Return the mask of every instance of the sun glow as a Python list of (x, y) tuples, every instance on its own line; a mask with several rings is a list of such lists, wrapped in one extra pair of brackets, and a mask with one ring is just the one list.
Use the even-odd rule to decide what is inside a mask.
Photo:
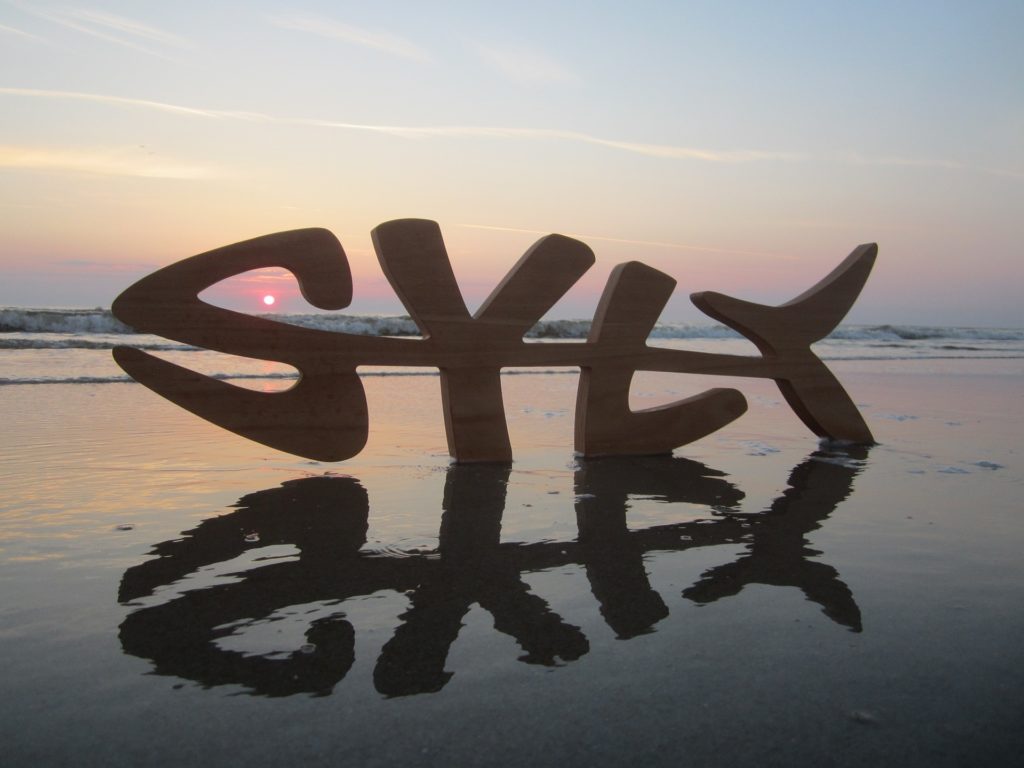
[(264, 295), (262, 300), (264, 304), (269, 307), (275, 304), (276, 300), (273, 295), (268, 294)]

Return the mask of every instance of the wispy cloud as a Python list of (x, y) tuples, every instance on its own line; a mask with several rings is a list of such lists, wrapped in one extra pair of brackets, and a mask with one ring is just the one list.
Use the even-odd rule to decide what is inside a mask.
[(604, 138), (581, 132), (558, 129), (479, 126), (419, 126), (372, 125), (314, 119), (292, 118), (267, 118), (279, 122), (386, 134), (408, 138), (451, 137), (541, 140), (560, 140), (601, 146), (637, 154), (663, 158), (699, 160), (708, 162), (735, 163), (763, 160), (800, 160), (805, 157), (798, 153), (752, 150), (715, 150), (671, 145), (630, 142)]
[(78, 149), (0, 145), (0, 168), (83, 173), (103, 175), (169, 179), (207, 179), (222, 175), (213, 169), (170, 161), (153, 155), (137, 147), (124, 147), (109, 149)]
[(289, 14), (287, 15), (271, 15), (267, 17), (269, 21), (279, 27), (315, 35), (377, 50), (391, 55), (418, 60), (426, 60), (430, 58), (426, 51), (407, 39), (388, 32), (373, 31), (325, 18), (306, 14)]
[(520, 46), (500, 45), (477, 43), (475, 47), (480, 57), (514, 82), (525, 84), (543, 82), (561, 84), (577, 84), (580, 80), (575, 74), (546, 54), (539, 51)]
[(921, 168), (928, 168), (942, 170), (961, 170), (1017, 179), (1024, 179), (1024, 172), (1011, 169), (980, 166), (942, 159), (893, 156), (870, 157), (855, 153), (844, 153), (841, 158), (849, 164), (858, 165)]
[(0, 87), (0, 94), (20, 96), (93, 102), (119, 106), (137, 107), (161, 111), (210, 118), (237, 117), (245, 113), (237, 113), (195, 108), (142, 99), (69, 91), (6, 87)]
[[(680, 250), (729, 255), (743, 255), (790, 259), (795, 257), (768, 251), (759, 251), (721, 248), (703, 245), (664, 241), (657, 241), (623, 238), (580, 233), (563, 232), (562, 235), (584, 241), (598, 241), (674, 250)], [(542, 235), (551, 234), (547, 231), (478, 224), (462, 224), (458, 226), (470, 229)]]
[(43, 39), (36, 35), (16, 28), (1, 24), (0, 25), (0, 33), (1, 33), (38, 41), (43, 41)]
[(292, 125), (383, 134), (409, 139), (448, 138), (483, 138), (512, 140), (563, 141), (593, 145), (650, 157), (730, 164), (757, 162), (801, 162), (815, 159), (847, 165), (900, 166), (977, 173), (1019, 180), (1024, 178), (1024, 172), (1015, 169), (981, 166), (944, 159), (890, 156), (872, 157), (854, 153), (835, 153), (815, 158), (804, 153), (783, 151), (741, 149), (725, 150), (652, 143), (635, 142), (611, 139), (582, 132), (559, 129), (485, 126), (418, 126), (378, 125), (297, 117), (277, 116), (258, 112), (201, 108), (135, 98), (80, 92), (10, 87), (0, 87), (0, 95), (84, 101), (124, 107), (148, 109), (198, 118)]
[(741, 163), (757, 161), (797, 161), (806, 159), (804, 155), (790, 152), (755, 150), (716, 150), (672, 145), (631, 142), (605, 138), (581, 132), (557, 129), (478, 126), (406, 126), (365, 124), (304, 118), (283, 117), (252, 112), (204, 109), (139, 99), (87, 93), (4, 87), (0, 87), (0, 94), (70, 100), (79, 100), (150, 109), (204, 118), (273, 123), (376, 133), (413, 139), (422, 138), (446, 138), (467, 137), (518, 140), (557, 140), (595, 145), (646, 156), (670, 159), (693, 160), (715, 163)]
[(42, 9), (28, 3), (14, 2), (17, 7), (40, 18), (98, 39), (151, 55), (167, 58), (164, 53), (151, 46), (178, 48), (189, 47), (190, 43), (181, 37), (136, 20), (103, 11), (81, 8), (64, 8)]
[(185, 39), (179, 36), (128, 18), (100, 11), (84, 9), (74, 9), (67, 12), (70, 16), (80, 19), (82, 23), (95, 27), (109, 29), (116, 32), (170, 46), (187, 47), (191, 44)]

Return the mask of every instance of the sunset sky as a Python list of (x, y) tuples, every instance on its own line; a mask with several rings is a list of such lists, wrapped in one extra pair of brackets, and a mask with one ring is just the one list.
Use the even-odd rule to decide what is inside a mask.
[[(322, 226), (338, 235), (353, 266), (356, 312), (402, 313), (369, 245), (371, 228), (393, 218), (437, 219), (468, 302), (474, 307), (534, 240), (551, 231), (578, 237), (593, 247), (599, 262), (555, 311), (558, 316), (587, 317), (613, 265), (635, 258), (680, 281), (663, 320), (701, 320), (686, 296), (694, 290), (715, 290), (771, 304), (790, 299), (821, 277), (860, 242), (879, 242), (879, 264), (849, 321), (1024, 327), (1024, 2), (513, 2), (193, 2), (0, 0), (0, 306), (108, 306), (117, 293), (144, 273), (189, 255), (273, 231)], [(225, 287), (225, 302), (263, 312), (262, 295), (271, 290), (283, 311), (303, 311), (290, 281), (267, 275)]]

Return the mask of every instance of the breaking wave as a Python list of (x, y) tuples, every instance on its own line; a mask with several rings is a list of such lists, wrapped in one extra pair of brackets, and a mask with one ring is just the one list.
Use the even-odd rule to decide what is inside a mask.
[(108, 309), (42, 309), (0, 308), (0, 332), (82, 334), (134, 334), (132, 329), (115, 318)]
[[(107, 348), (127, 341), (116, 337), (135, 334), (134, 330), (115, 318), (108, 309), (44, 309), (0, 308), (0, 333), (18, 334), (16, 338), (0, 336), (0, 348), (56, 348), (60, 347)], [(1024, 329), (951, 327), (883, 324), (879, 325), (842, 325), (830, 335), (829, 340), (886, 343), (944, 340), (958, 342), (1024, 342)], [(261, 317), (298, 326), (355, 335), (417, 337), (422, 333), (409, 316), (348, 315), (338, 314), (266, 314)], [(674, 339), (739, 339), (737, 332), (719, 324), (665, 322), (657, 324), (651, 334), (651, 338)], [(542, 320), (526, 335), (529, 339), (585, 339), (590, 329), (590, 319)], [(149, 337), (152, 341), (126, 343), (148, 349), (180, 349), (184, 347), (157, 337)], [(35, 334), (62, 334), (60, 338), (31, 338)]]

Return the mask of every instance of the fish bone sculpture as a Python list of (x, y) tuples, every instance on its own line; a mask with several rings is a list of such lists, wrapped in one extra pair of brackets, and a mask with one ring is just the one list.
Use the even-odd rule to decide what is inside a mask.
[(200, 300), (198, 294), (217, 282), (253, 269), (279, 266), (294, 273), (305, 299), (318, 308), (339, 311), (352, 301), (352, 279), (345, 253), (335, 236), (325, 229), (305, 229), (267, 235), (187, 258), (148, 275), (124, 291), (111, 306), (115, 316), (138, 331), (229, 354), (288, 363), (300, 372), (300, 380), (285, 392), (255, 392), (195, 372), (131, 347), (115, 347), (114, 359), (133, 378), (174, 403), (225, 429), (279, 450), (322, 461), (342, 461), (360, 453), (368, 437), (368, 413), (358, 365), (438, 367), (449, 452), (457, 462), (509, 462), (512, 458), (500, 383), (502, 367), (577, 366), (581, 371), (576, 407), (575, 450), (584, 456), (666, 453), (722, 428), (747, 410), (744, 396), (733, 388), (718, 388), (663, 406), (634, 412), (629, 405), (629, 383), (637, 370), (773, 379), (798, 417), (819, 437), (865, 444), (874, 439), (845, 389), (809, 347), (834, 329), (853, 305), (871, 270), (878, 249), (874, 244), (860, 245), (819, 283), (784, 305), (767, 307), (709, 291), (690, 295), (697, 308), (754, 341), (760, 357), (649, 347), (646, 340), (675, 287), (674, 278), (636, 261), (616, 266), (601, 298), (586, 342), (528, 343), (523, 337), (596, 261), (593, 252), (581, 241), (554, 234), (540, 239), (520, 259), (476, 312), (470, 315), (456, 281), (437, 223), (405, 218), (379, 225), (371, 234), (384, 273), (422, 333), (422, 338), (371, 337), (299, 327), (216, 307)]

